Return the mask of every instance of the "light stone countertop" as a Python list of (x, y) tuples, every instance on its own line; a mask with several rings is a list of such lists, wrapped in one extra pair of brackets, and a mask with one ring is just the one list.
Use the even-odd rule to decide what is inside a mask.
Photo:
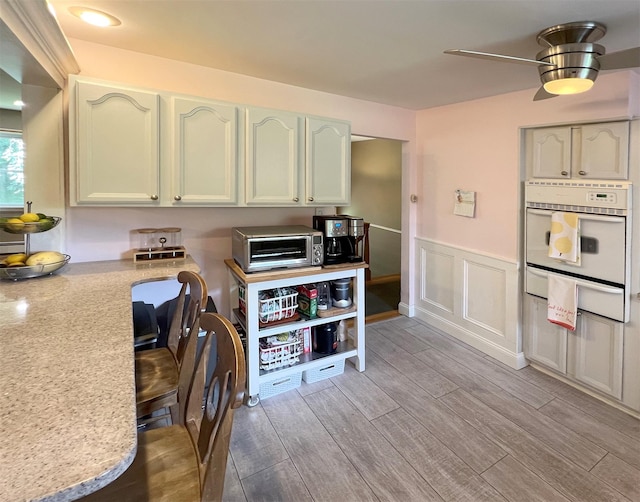
[(107, 484), (125, 471), (134, 458), (137, 444), (131, 287), (138, 283), (175, 277), (180, 270), (200, 271), (192, 258), (137, 264), (132, 261), (112, 261), (71, 264), (52, 275), (20, 281), (0, 281), (0, 500), (14, 502), (32, 500), (61, 501), (74, 500)]

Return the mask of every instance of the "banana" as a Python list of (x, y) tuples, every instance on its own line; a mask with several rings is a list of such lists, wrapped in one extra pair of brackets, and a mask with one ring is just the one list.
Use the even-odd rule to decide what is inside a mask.
[(51, 251), (42, 251), (30, 255), (25, 263), (27, 266), (40, 265), (45, 265), (59, 262), (64, 260), (65, 256), (59, 252)]

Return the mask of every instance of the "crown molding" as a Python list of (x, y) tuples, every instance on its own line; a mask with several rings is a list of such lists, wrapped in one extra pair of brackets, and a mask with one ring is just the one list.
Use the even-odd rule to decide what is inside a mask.
[(49, 11), (45, 0), (0, 0), (0, 16), (3, 40), (3, 53), (5, 49), (5, 38), (10, 35), (5, 28), (9, 30), (18, 41), (10, 45), (14, 51), (11, 61), (14, 67), (12, 76), (22, 83), (41, 85), (42, 76), (37, 75), (38, 71), (29, 66), (28, 60), (32, 58), (39, 64), (57, 87), (64, 88), (68, 75), (79, 73), (80, 69), (71, 48), (56, 19)]

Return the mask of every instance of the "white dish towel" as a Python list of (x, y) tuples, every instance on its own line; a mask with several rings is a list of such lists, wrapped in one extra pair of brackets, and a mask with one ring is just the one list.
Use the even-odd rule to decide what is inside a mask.
[(550, 322), (562, 326), (567, 329), (571, 330), (575, 330), (576, 324), (578, 297), (578, 291), (577, 284), (575, 280), (570, 279), (548, 274), (548, 308), (547, 317)]
[(548, 256), (578, 266), (580, 265), (580, 243), (579, 220), (577, 213), (559, 212), (553, 212), (551, 216), (551, 223), (549, 245)]

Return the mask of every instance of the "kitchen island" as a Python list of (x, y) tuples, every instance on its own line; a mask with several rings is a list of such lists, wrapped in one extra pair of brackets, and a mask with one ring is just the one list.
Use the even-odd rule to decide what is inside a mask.
[(55, 274), (27, 280), (0, 282), (0, 473), (0, 500), (13, 502), (31, 500), (61, 501), (74, 500), (111, 482), (127, 469), (135, 456), (137, 443), (131, 287), (139, 283), (175, 278), (180, 270), (200, 271), (192, 258), (172, 261), (166, 260), (143, 263), (124, 260), (70, 264)]

